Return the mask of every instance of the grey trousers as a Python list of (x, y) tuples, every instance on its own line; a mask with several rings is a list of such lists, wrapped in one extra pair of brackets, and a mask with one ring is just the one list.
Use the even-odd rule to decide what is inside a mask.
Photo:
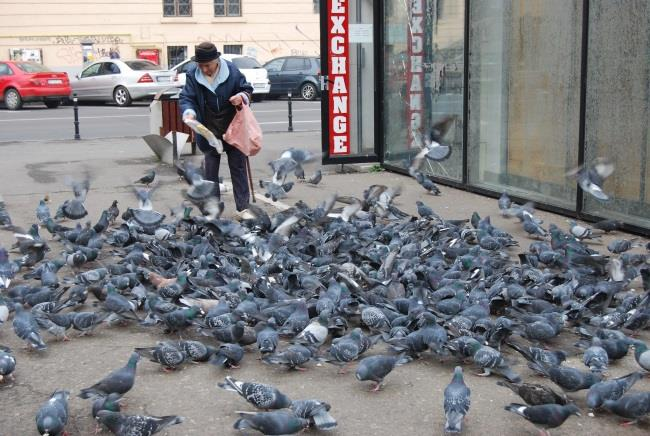
[[(248, 208), (250, 197), (246, 165), (247, 158), (241, 151), (229, 144), (222, 141), (225, 152), (228, 158), (228, 164), (230, 171), (237, 212)], [(206, 179), (215, 182), (216, 186), (216, 194), (220, 199), (219, 180), (219, 171), (221, 156), (213, 149), (208, 152), (204, 153), (204, 172)]]

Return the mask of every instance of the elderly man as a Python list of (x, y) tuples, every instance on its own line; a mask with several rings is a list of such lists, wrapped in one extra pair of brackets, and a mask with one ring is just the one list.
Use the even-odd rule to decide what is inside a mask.
[[(246, 80), (245, 76), (230, 62), (220, 58), (220, 54), (213, 43), (204, 42), (195, 47), (195, 55), (193, 59), (197, 65), (190, 67), (186, 75), (186, 83), (180, 94), (180, 107), (183, 119), (195, 119), (203, 124), (221, 141), (236, 112), (236, 106), (249, 103), (253, 88)], [(247, 176), (247, 159), (243, 153), (231, 145), (222, 141), (224, 150), (227, 154), (237, 211), (242, 211), (248, 207), (250, 195)], [(208, 142), (205, 138), (199, 136), (196, 143), (204, 154), (205, 178), (216, 183), (216, 196), (220, 195), (218, 185), (220, 160), (221, 156)]]

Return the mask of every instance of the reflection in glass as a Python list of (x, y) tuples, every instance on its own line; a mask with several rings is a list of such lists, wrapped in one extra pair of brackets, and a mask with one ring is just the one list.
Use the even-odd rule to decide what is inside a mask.
[(599, 156), (608, 157), (615, 165), (615, 172), (605, 181), (604, 190), (612, 198), (607, 202), (602, 202), (588, 196), (584, 198), (584, 210), (595, 215), (624, 220), (646, 228), (650, 227), (650, 166), (647, 161), (650, 150), (650, 139), (648, 127), (650, 119), (650, 7), (646, 1), (624, 1), (625, 8), (616, 2), (592, 0), (590, 4), (586, 111), (585, 160), (590, 161)]
[(417, 0), (406, 2), (386, 2), (384, 29), (385, 38), (384, 55), (386, 70), (384, 86), (384, 133), (384, 163), (407, 169), (422, 143), (423, 135), (428, 135), (432, 125), (451, 115), (455, 116), (455, 121), (444, 139), (452, 148), (451, 158), (441, 163), (426, 161), (420, 170), (445, 178), (457, 181), (462, 181), (464, 34), (464, 1)]
[(503, 0), (495, 0), (487, 2), (471, 2), (469, 75), (469, 114), (468, 149), (469, 183), (498, 191), (505, 190), (523, 197), (570, 209), (575, 209), (576, 187), (575, 179), (566, 178), (566, 172), (577, 165), (579, 127), (580, 63), (582, 0), (533, 0), (514, 2)]

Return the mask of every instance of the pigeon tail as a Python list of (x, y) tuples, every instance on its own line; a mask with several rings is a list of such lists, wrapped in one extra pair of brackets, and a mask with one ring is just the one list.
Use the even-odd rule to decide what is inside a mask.
[(337, 421), (326, 411), (322, 412), (312, 416), (314, 426), (320, 430), (325, 430), (325, 431), (333, 429), (337, 426)]
[(451, 411), (446, 414), (445, 433), (460, 433), (462, 430), (462, 424), (464, 416), (463, 414), (455, 411)]

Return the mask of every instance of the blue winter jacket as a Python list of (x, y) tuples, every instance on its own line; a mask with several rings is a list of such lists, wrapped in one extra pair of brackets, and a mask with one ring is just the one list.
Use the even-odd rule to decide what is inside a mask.
[[(206, 113), (205, 108), (205, 102), (206, 98), (210, 108), (213, 112), (226, 117), (228, 125), (234, 115), (235, 109), (229, 101), (230, 98), (240, 92), (246, 92), (249, 96), (252, 95), (253, 88), (246, 80), (245, 76), (232, 63), (221, 58), (222, 68), (226, 65), (230, 73), (224, 82), (219, 84), (214, 92), (198, 82), (196, 78), (196, 71), (198, 67), (196, 64), (189, 69), (186, 74), (186, 83), (180, 94), (179, 100), (181, 116), (188, 109), (193, 110), (196, 114), (196, 118), (200, 123), (205, 124)], [(196, 134), (196, 141), (201, 151), (206, 152), (212, 149), (207, 140), (202, 136)]]

